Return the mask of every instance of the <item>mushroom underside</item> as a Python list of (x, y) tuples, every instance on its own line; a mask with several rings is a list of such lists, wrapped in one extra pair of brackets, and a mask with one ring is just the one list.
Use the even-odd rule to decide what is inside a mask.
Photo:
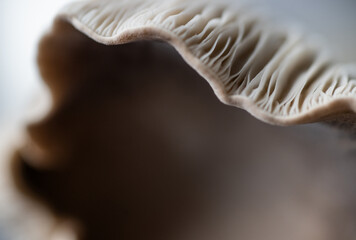
[[(45, 208), (54, 219), (69, 219), (78, 225), (70, 229), (80, 239), (91, 240), (100, 239), (231, 240), (285, 240), (347, 240), (355, 237), (356, 214), (354, 182), (356, 174), (354, 142), (337, 131), (318, 124), (282, 128), (265, 124), (288, 125), (325, 121), (350, 130), (354, 126), (356, 66), (333, 63), (313, 42), (291, 30), (274, 28), (260, 18), (242, 9), (235, 10), (209, 2), (169, 1), (117, 1), (103, 0), (74, 3), (65, 8), (57, 18), (51, 32), (44, 37), (39, 45), (38, 61), (40, 72), (51, 93), (53, 105), (46, 117), (28, 127), (27, 145), (16, 153), (13, 159), (13, 175), (18, 188)], [(238, 108), (244, 109), (262, 122), (257, 120)]]
[(159, 39), (170, 43), (181, 55), (185, 61), (207, 81), (218, 98), (224, 103), (244, 109), (260, 120), (268, 123), (280, 125), (290, 125), (321, 121), (325, 119), (336, 119), (345, 113), (349, 121), (354, 122), (354, 114), (350, 114), (356, 110), (355, 95), (356, 66), (351, 64), (341, 64), (335, 63), (318, 41), (303, 35), (294, 29), (285, 29), (270, 24), (265, 19), (243, 8), (231, 8), (211, 2), (197, 1), (193, 3), (182, 1), (119, 1), (106, 0), (74, 3), (65, 8), (58, 17), (58, 21), (68, 21), (76, 28), (96, 41), (108, 45), (115, 45), (133, 41), (148, 39)]
[(238, 109), (220, 103), (202, 77), (168, 44), (161, 41), (140, 41), (114, 46), (108, 46), (97, 43), (78, 31), (69, 22), (58, 20), (50, 34), (44, 37), (40, 45), (38, 61), (42, 75), (51, 92), (53, 103), (50, 113), (42, 120), (29, 126), (29, 140), (28, 147), (20, 151), (14, 161), (18, 163), (14, 172), (19, 186), (28, 190), (60, 218), (75, 219), (82, 228), (78, 239), (173, 239), (236, 240), (281, 239), (312, 240), (351, 239), (356, 218), (352, 183), (356, 175), (356, 167), (353, 160), (353, 149), (331, 137), (336, 131), (317, 125), (312, 125), (283, 128), (264, 124)]

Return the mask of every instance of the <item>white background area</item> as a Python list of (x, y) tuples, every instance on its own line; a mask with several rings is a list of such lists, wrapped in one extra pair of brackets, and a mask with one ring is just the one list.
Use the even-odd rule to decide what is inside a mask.
[(36, 59), (37, 45), (40, 38), (50, 26), (54, 16), (63, 5), (69, 2), (68, 0), (0, 0), (0, 28), (1, 32), (0, 43), (0, 124), (4, 124), (21, 116), (24, 111), (28, 111), (31, 106), (32, 101), (36, 98), (35, 93), (41, 85), (40, 79), (36, 65)]
[[(41, 87), (41, 82), (36, 65), (36, 58), (37, 44), (40, 38), (50, 26), (55, 13), (65, 4), (71, 1), (67, 0), (0, 0), (0, 28), (1, 32), (0, 43), (0, 124), (13, 121), (37, 104), (41, 104), (36, 99), (36, 91)], [(258, 0), (241, 0), (262, 12), (266, 11), (270, 16), (282, 25), (287, 25), (291, 23), (299, 25), (307, 32), (321, 36), (334, 54), (336, 59), (348, 62), (356, 62), (356, 1), (352, 0)], [(224, 0), (234, 4), (240, 1), (230, 0)]]

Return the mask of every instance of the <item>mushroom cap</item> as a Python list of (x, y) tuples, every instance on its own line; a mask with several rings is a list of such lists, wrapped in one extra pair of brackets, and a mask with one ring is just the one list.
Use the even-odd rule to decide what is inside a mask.
[(280, 125), (288, 125), (314, 122), (356, 110), (355, 93), (356, 66), (352, 65), (334, 63), (324, 50), (318, 46), (318, 41), (309, 39), (294, 29), (284, 29), (272, 26), (262, 18), (242, 9), (233, 9), (212, 2), (200, 1), (191, 2), (183, 0), (156, 1), (152, 0), (143, 2), (139, 0), (127, 1), (104, 0), (100, 1), (77, 2), (64, 8), (58, 17), (58, 21), (68, 21), (76, 28), (96, 41), (108, 45), (115, 45), (140, 40), (158, 39), (168, 42), (178, 51), (188, 64), (207, 80), (218, 98), (224, 103), (244, 109), (262, 121)]
[[(354, 92), (355, 66), (334, 64), (320, 46), (294, 30), (275, 27), (242, 8), (235, 10), (212, 2), (166, 1), (97, 1), (72, 3), (63, 9), (57, 19), (52, 32), (43, 39), (40, 46), (38, 62), (43, 77), (50, 87), (55, 101), (52, 111), (39, 123), (29, 126), (29, 134), (33, 141), (29, 151), (21, 151), (16, 157), (16, 174), (22, 177), (17, 184), (29, 191), (32, 198), (33, 190), (51, 204), (51, 208), (83, 220), (88, 220), (92, 215), (99, 216), (96, 220), (85, 222), (84, 226), (100, 234), (118, 230), (101, 220), (101, 216), (110, 216), (114, 219), (122, 206), (136, 214), (130, 226), (137, 226), (137, 218), (145, 226), (162, 226), (166, 219), (151, 222), (140, 215), (137, 206), (155, 216), (167, 199), (175, 217), (181, 213), (182, 201), (186, 203), (203, 189), (200, 180), (212, 179), (221, 181), (209, 196), (211, 201), (231, 198), (230, 192), (223, 193), (227, 176), (239, 182), (230, 182), (230, 187), (244, 197), (242, 208), (233, 197), (228, 202), (239, 217), (240, 230), (245, 228), (252, 237), (244, 239), (264, 239), (270, 229), (279, 229), (273, 234), (283, 239), (294, 231), (294, 239), (326, 239), (329, 227), (335, 232), (340, 229), (335, 222), (349, 223), (355, 218), (352, 212), (327, 222), (324, 215), (331, 216), (342, 207), (352, 205), (349, 197), (341, 196), (336, 189), (355, 176), (352, 170), (347, 175), (345, 169), (353, 169), (349, 161), (342, 161), (342, 168), (333, 161), (342, 156), (335, 142), (325, 142), (316, 152), (313, 144), (319, 136), (307, 140), (290, 135), (289, 129), (278, 128), (283, 134), (275, 134), (276, 128), (269, 127), (264, 138), (257, 138), (241, 125), (250, 124), (262, 137), (265, 125), (245, 116), (235, 114), (235, 109), (222, 108), (210, 99), (202, 84), (198, 86), (202, 104), (186, 90), (193, 87), (186, 82), (201, 79), (192, 73), (192, 68), (207, 80), (218, 98), (224, 103), (245, 109), (262, 121), (282, 125), (296, 124), (343, 116), (352, 120), (354, 108)], [(185, 106), (194, 114), (177, 120), (179, 109), (170, 109), (166, 120), (193, 130), (188, 137), (180, 128), (169, 138), (171, 126), (161, 125), (156, 129), (137, 129), (143, 121), (156, 127), (155, 122), (141, 115), (124, 120), (120, 114), (109, 112), (115, 107), (126, 107), (111, 97), (118, 89), (101, 88), (91, 82), (87, 84), (80, 81), (105, 78), (105, 72), (90, 76), (91, 60), (97, 60), (97, 64), (117, 63), (138, 61), (141, 67), (153, 67), (146, 63), (155, 60), (136, 57), (148, 49), (151, 58), (156, 52), (166, 52), (160, 60), (167, 61), (162, 66), (178, 63), (175, 71), (164, 67), (163, 72), (170, 71), (173, 82), (184, 76)], [(40, 200), (34, 207), (30, 205), (34, 212), (43, 211), (42, 221), (49, 224), (41, 234), (50, 235), (64, 217), (51, 213)], [(153, 83), (148, 78), (133, 84), (144, 85), (136, 96), (148, 106), (153, 101), (164, 101), (147, 94), (146, 87)], [(157, 44), (156, 39), (165, 41), (173, 46), (189, 66), (170, 60), (166, 44)], [(134, 133), (143, 138), (132, 141), (152, 156), (142, 156), (139, 151), (134, 151), (124, 142)], [(78, 32), (84, 33), (97, 42), (109, 45), (119, 45), (123, 48), (101, 49)], [(278, 150), (278, 158), (274, 156), (273, 142), (280, 141), (281, 136), (285, 139), (294, 138)], [(180, 140), (179, 159), (174, 162), (165, 160), (176, 153), (171, 139)], [(56, 160), (68, 160), (62, 166), (48, 170), (44, 165), (60, 162)], [(70, 222), (65, 227), (76, 238), (76, 226)], [(123, 81), (124, 91), (130, 88), (130, 76), (126, 74), (129, 80)], [(123, 72), (137, 71), (135, 76), (146, 77), (139, 70), (130, 68)], [(146, 46), (143, 42), (121, 45), (140, 40), (155, 40)], [(179, 162), (183, 160), (197, 160), (196, 152), (204, 164), (200, 165), (193, 161)], [(164, 181), (147, 180), (147, 172)], [(191, 204), (195, 211), (203, 205), (198, 201)], [(249, 160), (230, 161), (228, 155)], [(315, 169), (319, 169), (320, 158), (324, 165), (315, 178)], [(250, 226), (265, 226), (264, 230), (257, 232)], [(303, 161), (306, 148), (312, 159)], [(164, 115), (157, 111), (150, 114), (159, 119)], [(79, 88), (85, 86), (91, 89), (83, 94)], [(324, 179), (324, 172), (331, 173), (332, 179)], [(178, 84), (168, 88), (182, 91)], [(177, 185), (167, 191), (167, 186), (173, 182)], [(253, 151), (259, 145), (263, 147), (264, 151)], [(122, 112), (131, 114), (129, 105)], [(219, 125), (216, 135), (211, 126)], [(102, 62), (97, 56), (111, 58)], [(100, 201), (102, 208), (92, 209)], [(258, 210), (253, 214), (249, 211), (257, 206)], [(98, 120), (104, 120), (100, 126), (95, 126)], [(240, 169), (240, 162), (249, 167)], [(262, 188), (273, 190), (266, 194)], [(88, 64), (77, 71), (82, 63)], [(226, 229), (235, 230), (234, 224)], [(113, 125), (120, 134), (115, 135)], [(78, 30), (68, 27), (68, 22)], [(283, 204), (289, 205), (287, 213)], [(166, 151), (150, 151), (161, 148)], [(27, 238), (39, 239), (39, 235)], [(115, 53), (121, 54), (117, 60)], [(299, 197), (296, 189), (302, 192)], [(234, 125), (239, 127), (226, 129)], [(109, 149), (112, 155), (105, 153)], [(191, 119), (194, 126), (189, 125)], [(22, 216), (19, 210), (17, 216)]]

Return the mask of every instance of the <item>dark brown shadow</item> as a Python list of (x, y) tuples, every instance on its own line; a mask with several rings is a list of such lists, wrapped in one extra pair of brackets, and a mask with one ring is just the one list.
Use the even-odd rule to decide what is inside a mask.
[(17, 155), (21, 171), (18, 181), (26, 184), (28, 189), (60, 216), (71, 217), (83, 225), (83, 240), (142, 240), (257, 240), (274, 239), (323, 240), (345, 239), (353, 234), (348, 227), (356, 223), (351, 184), (356, 177), (356, 166), (345, 153), (343, 143), (334, 138), (334, 132), (316, 125), (282, 128), (263, 124), (240, 110), (220, 104), (204, 79), (186, 64), (174, 49), (167, 44), (157, 41), (145, 41), (116, 46), (106, 46), (96, 43), (74, 29), (68, 23), (57, 21), (51, 34), (43, 39), (39, 47), (38, 63), (44, 80), (49, 87), (54, 101), (52, 110), (43, 120), (28, 127), (30, 138), (29, 147)]
[[(53, 33), (44, 38), (40, 45), (38, 60), (42, 76), (50, 88), (54, 101), (53, 109), (45, 119), (38, 123), (31, 125), (28, 129), (32, 142), (41, 153), (29, 150), (23, 157), (22, 173), (26, 183), (59, 214), (75, 217), (83, 224), (85, 234), (82, 239), (167, 239), (167, 233), (179, 234), (180, 226), (187, 226), (198, 216), (202, 217), (203, 210), (208, 203), (205, 189), (212, 180), (208, 177), (214, 168), (208, 164), (220, 154), (218, 137), (226, 130), (224, 125), (218, 126), (226, 116), (219, 114), (228, 108), (219, 102), (206, 82), (178, 56), (176, 52), (164, 42), (138, 42), (116, 46), (106, 46), (98, 44), (79, 33), (66, 23), (57, 22)], [(56, 167), (45, 170), (31, 166), (31, 161), (25, 158), (40, 158), (41, 163), (55, 163)]]

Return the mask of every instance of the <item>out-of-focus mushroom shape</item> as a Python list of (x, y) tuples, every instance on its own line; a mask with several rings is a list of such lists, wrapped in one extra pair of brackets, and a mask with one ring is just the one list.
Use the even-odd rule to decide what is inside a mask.
[[(64, 8), (58, 16), (50, 32), (42, 38), (38, 53), (38, 63), (41, 75), (48, 86), (53, 100), (52, 108), (42, 120), (29, 125), (25, 136), (20, 136), (16, 146), (18, 150), (1, 170), (11, 170), (12, 176), (1, 175), (0, 182), (9, 189), (9, 194), (0, 200), (0, 211), (10, 202), (14, 204), (9, 214), (18, 224), (14, 239), (67, 239), (155, 239), (254, 240), (277, 239), (314, 240), (347, 239), (354, 234), (354, 224), (356, 220), (354, 187), (349, 184), (356, 179), (356, 166), (346, 153), (352, 148), (329, 137), (330, 133), (316, 127), (301, 127), (281, 128), (265, 124), (236, 109), (220, 103), (215, 96), (224, 103), (244, 109), (263, 122), (279, 125), (291, 125), (326, 120), (352, 126), (356, 104), (356, 66), (335, 64), (315, 40), (311, 40), (294, 30), (271, 25), (264, 18), (242, 8), (234, 9), (208, 1), (166, 0), (93, 0), (73, 3)], [(39, 215), (22, 214), (23, 209), (30, 209)], [(23, 234), (29, 229), (34, 229), (33, 233)], [(43, 224), (42, 232), (35, 228)], [(27, 193), (30, 198), (20, 198)]]

